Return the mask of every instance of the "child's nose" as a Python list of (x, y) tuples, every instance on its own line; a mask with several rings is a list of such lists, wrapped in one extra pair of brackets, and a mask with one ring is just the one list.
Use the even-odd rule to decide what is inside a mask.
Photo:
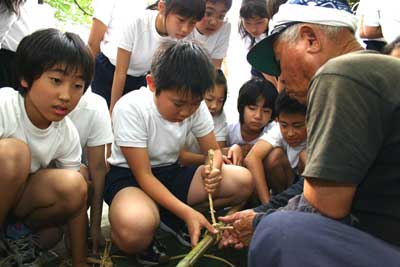
[(64, 101), (68, 101), (70, 100), (71, 92), (70, 93), (71, 88), (67, 85), (62, 85), (64, 86), (60, 86), (59, 93), (59, 94), (58, 98), (63, 101), (66, 102)]

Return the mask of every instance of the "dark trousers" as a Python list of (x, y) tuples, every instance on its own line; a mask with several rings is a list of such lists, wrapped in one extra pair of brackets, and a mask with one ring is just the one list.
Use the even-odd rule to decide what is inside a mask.
[(382, 41), (370, 40), (365, 40), (364, 42), (366, 45), (366, 49), (370, 50), (374, 50), (382, 53), (384, 46), (385, 48), (386, 42)]
[[(95, 71), (94, 78), (91, 85), (92, 91), (93, 92), (102, 96), (107, 102), (108, 107), (110, 106), (111, 96), (111, 92), (115, 67), (103, 53), (99, 53), (96, 58), (95, 65)], [(143, 86), (147, 85), (145, 76), (136, 77), (127, 75), (125, 84), (123, 92), (123, 95), (131, 91), (138, 89)]]
[(281, 212), (276, 212), (263, 218), (255, 230), (249, 249), (248, 260), (248, 267), (257, 267), (272, 266), (277, 267), (282, 266), (289, 267), (293, 266), (322, 267), (340, 267), (344, 266), (361, 267), (371, 266), (400, 267), (400, 250), (397, 248), (375, 237), (343, 223), (319, 215), (302, 212), (286, 211)]
[(19, 85), (18, 80), (16, 76), (15, 61), (15, 52), (5, 49), (0, 49), (0, 88), (5, 87), (11, 87), (15, 89), (17, 89), (18, 85)]

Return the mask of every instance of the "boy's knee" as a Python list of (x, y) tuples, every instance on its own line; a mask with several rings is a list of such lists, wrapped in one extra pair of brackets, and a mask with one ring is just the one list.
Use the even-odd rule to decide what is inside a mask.
[(243, 197), (248, 197), (253, 192), (254, 188), (254, 181), (251, 173), (248, 169), (244, 168), (242, 168), (243, 173), (240, 178), (239, 181), (238, 191), (242, 194)]
[(285, 160), (286, 156), (286, 155), (282, 148), (278, 147), (276, 148), (274, 148), (263, 161), (266, 171), (271, 170), (283, 164)]
[(73, 171), (66, 171), (63, 175), (64, 181), (61, 186), (58, 187), (60, 197), (64, 204), (66, 210), (73, 212), (80, 209), (86, 205), (88, 191), (88, 187), (86, 182), (83, 177), (79, 172)]
[(125, 213), (113, 218), (111, 222), (112, 227), (111, 236), (114, 243), (123, 251), (128, 254), (140, 252), (148, 247), (152, 240), (156, 230), (158, 224), (155, 218), (151, 218), (138, 214), (130, 214)]
[(2, 139), (0, 142), (0, 162), (2, 166), (0, 170), (1, 174), (1, 179), (3, 183), (18, 184), (23, 184), (27, 179), (30, 171), (31, 159), (31, 155), (30, 150), (27, 144), (17, 139)]

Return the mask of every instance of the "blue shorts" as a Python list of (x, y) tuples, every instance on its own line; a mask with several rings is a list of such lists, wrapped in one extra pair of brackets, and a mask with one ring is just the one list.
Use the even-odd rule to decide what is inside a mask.
[[(95, 65), (95, 71), (94, 78), (91, 85), (92, 92), (101, 95), (106, 101), (108, 106), (110, 106), (111, 94), (112, 85), (114, 76), (115, 67), (103, 53), (99, 53), (96, 58)], [(123, 91), (123, 95), (131, 91), (138, 89), (143, 86), (146, 86), (146, 76), (140, 76), (138, 77), (127, 75)]]
[[(184, 203), (187, 203), (187, 197), (191, 182), (193, 178), (194, 174), (198, 167), (196, 166), (182, 167), (176, 163), (175, 164), (161, 167), (152, 168), (152, 173), (171, 193)], [(127, 187), (140, 187), (133, 174), (129, 168), (113, 166), (111, 164), (111, 167), (105, 178), (104, 195), (104, 199), (107, 204), (111, 205), (113, 199), (119, 191)]]
[[(182, 167), (176, 163), (171, 165), (160, 167), (152, 168), (152, 173), (171, 193), (184, 203), (187, 203), (187, 196), (194, 174), (198, 167), (199, 166), (194, 166)], [(129, 168), (113, 166), (111, 164), (111, 167), (105, 178), (104, 194), (103, 195), (105, 202), (110, 206), (115, 195), (121, 190), (127, 187), (140, 187)], [(166, 209), (159, 206), (161, 220), (170, 224), (178, 224), (183, 223), (176, 216)]]

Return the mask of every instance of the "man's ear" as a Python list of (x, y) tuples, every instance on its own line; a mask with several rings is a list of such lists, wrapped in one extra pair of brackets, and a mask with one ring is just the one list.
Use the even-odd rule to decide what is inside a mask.
[(303, 25), (300, 29), (300, 39), (304, 41), (305, 41), (307, 46), (306, 51), (310, 53), (315, 53), (320, 52), (321, 48), (322, 48), (321, 41), (319, 37), (318, 32), (314, 27), (307, 25)]
[(155, 86), (152, 75), (151, 74), (147, 74), (146, 77), (146, 79), (147, 85), (151, 92), (155, 93), (156, 89), (155, 91)]

